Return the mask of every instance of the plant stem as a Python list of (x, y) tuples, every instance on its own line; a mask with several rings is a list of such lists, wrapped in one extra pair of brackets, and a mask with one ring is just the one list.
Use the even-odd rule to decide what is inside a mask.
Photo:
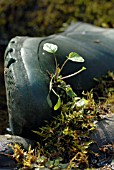
[(62, 65), (60, 71), (61, 72), (63, 68), (69, 59), (67, 58)]
[(56, 69), (55, 70), (55, 81), (58, 77), (58, 69), (57, 69), (58, 67), (57, 60), (54, 52), (53, 54), (54, 56)]
[(57, 60), (55, 54), (56, 53), (53, 53), (55, 61), (56, 68), (57, 70), (58, 63), (57, 65)]
[(54, 89), (52, 89), (53, 93), (58, 97), (60, 96), (56, 93)]
[(61, 78), (62, 80), (68, 78), (69, 78), (78, 74), (84, 70), (86, 70), (86, 68), (85, 67), (81, 67), (83, 68), (78, 71), (72, 74), (65, 76)]

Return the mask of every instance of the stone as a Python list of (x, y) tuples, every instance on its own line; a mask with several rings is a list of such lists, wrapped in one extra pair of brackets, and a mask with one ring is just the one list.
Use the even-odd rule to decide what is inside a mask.
[[(90, 148), (93, 152), (98, 154), (98, 156), (95, 156), (93, 153), (90, 157), (91, 162), (90, 160), (90, 162), (96, 167), (100, 167), (110, 164), (114, 158), (113, 156), (114, 154), (114, 116), (113, 114), (106, 117), (106, 118), (97, 122), (97, 126), (95, 131), (90, 135), (91, 139), (94, 139), (92, 140), (96, 142), (92, 144)], [(105, 148), (106, 151), (103, 151), (102, 148)]]
[(10, 157), (11, 156), (13, 155), (13, 150), (11, 146), (9, 145), (12, 144), (17, 143), (21, 146), (22, 146), (23, 149), (27, 150), (30, 145), (32, 146), (30, 147), (34, 147), (35, 146), (35, 142), (34, 142), (31, 140), (27, 139), (17, 136), (15, 136), (7, 134), (8, 135), (0, 135), (0, 170), (4, 169), (2, 170), (7, 169), (12, 170), (12, 169), (17, 167), (17, 162), (16, 164), (15, 160)]

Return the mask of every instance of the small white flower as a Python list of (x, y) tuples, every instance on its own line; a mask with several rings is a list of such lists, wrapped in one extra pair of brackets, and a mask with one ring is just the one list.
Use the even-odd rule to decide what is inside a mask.
[(50, 53), (54, 53), (58, 50), (58, 46), (54, 44), (50, 43), (45, 43), (43, 46), (43, 50), (44, 50)]

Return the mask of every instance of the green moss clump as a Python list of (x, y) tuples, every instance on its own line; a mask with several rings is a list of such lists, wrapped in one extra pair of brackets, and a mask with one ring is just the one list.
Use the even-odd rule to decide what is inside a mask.
[(90, 93), (87, 98), (89, 98), (87, 100), (83, 98), (84, 99), (79, 99), (75, 98), (74, 97), (73, 102), (69, 102), (61, 106), (61, 114), (55, 118), (56, 119), (49, 124), (47, 122), (45, 126), (41, 128), (39, 132), (35, 132), (39, 135), (39, 138), (41, 138), (42, 144), (40, 149), (39, 150), (43, 149), (42, 155), (43, 155), (51, 160), (57, 159), (58, 158), (62, 158), (62, 163), (66, 163), (70, 162), (69, 166), (70, 168), (74, 167), (74, 168), (82, 166), (82, 163), (85, 167), (90, 165), (89, 164), (88, 158), (89, 154), (89, 147), (92, 142), (94, 142), (89, 138), (89, 134), (93, 129), (94, 131), (95, 127), (94, 120), (98, 120), (96, 109), (96, 105)]
[[(13, 145), (14, 154), (13, 158), (20, 164), (21, 169), (27, 168), (29, 169), (33, 169), (36, 167), (40, 168), (47, 167), (50, 169), (65, 169), (69, 170), (73, 168), (76, 169), (78, 168), (81, 169), (89, 168), (89, 156), (92, 152), (97, 158), (97, 153), (93, 153), (90, 149), (91, 144), (95, 142), (89, 137), (91, 132), (92, 132), (96, 129), (95, 120), (101, 120), (109, 114), (114, 112), (114, 85), (113, 87), (114, 79), (114, 75), (111, 71), (105, 76), (99, 80), (99, 83), (94, 90), (85, 94), (83, 92), (83, 97), (81, 98), (74, 95), (72, 99), (65, 103), (61, 104), (60, 111), (61, 109), (61, 114), (54, 118), (54, 120), (50, 122), (45, 122), (45, 125), (35, 132), (38, 136), (38, 145), (34, 150), (28, 149), (28, 152), (24, 152), (17, 144)], [(100, 93), (103, 98), (98, 98), (94, 100), (94, 93)], [(101, 87), (101, 82), (103, 83)]]
[(70, 101), (61, 106), (61, 114), (56, 117), (54, 117), (54, 120), (49, 124), (47, 121), (44, 126), (34, 133), (38, 133), (38, 145), (36, 149), (32, 151), (30, 147), (28, 151), (29, 152), (24, 152), (19, 145), (15, 144), (13, 147), (14, 153), (13, 157), (23, 168), (28, 167), (28, 169), (31, 169), (35, 167), (47, 167), (51, 169), (58, 168), (63, 170), (65, 166), (65, 169), (69, 170), (72, 168), (76, 168), (89, 167), (89, 153), (91, 153), (90, 146), (94, 141), (90, 140), (89, 133), (95, 129), (95, 127), (94, 120), (98, 120), (97, 112), (96, 109), (96, 105), (92, 96), (92, 93), (89, 93), (86, 95), (87, 99), (75, 97), (71, 103)]
[(61, 106), (61, 114), (56, 117), (54, 117), (54, 119), (51, 123), (45, 122), (45, 125), (35, 132), (38, 136), (38, 144), (36, 148), (32, 150), (30, 147), (26, 153), (18, 144), (13, 145), (14, 154), (13, 157), (17, 162), (19, 165), (21, 170), (26, 168), (31, 169), (38, 168), (42, 168), (46, 167), (50, 169), (62, 169), (69, 170), (73, 168), (76, 169), (83, 169), (89, 168), (89, 154), (95, 154), (96, 158), (97, 157), (97, 153), (93, 153), (90, 149), (91, 144), (95, 142), (89, 137), (91, 132), (93, 132), (96, 127), (94, 123), (95, 120), (97, 120), (101, 119), (102, 115), (103, 115), (107, 116), (109, 107), (106, 111), (106, 103), (96, 104), (93, 98), (93, 96), (92, 92), (88, 92), (86, 95), (84, 94), (85, 97), (80, 99), (76, 98), (72, 101), (74, 102), (69, 102)]

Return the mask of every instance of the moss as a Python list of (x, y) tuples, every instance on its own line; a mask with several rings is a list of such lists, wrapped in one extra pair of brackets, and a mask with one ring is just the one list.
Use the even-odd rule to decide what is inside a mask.
[[(107, 116), (110, 112), (108, 103), (109, 104), (114, 103), (114, 93), (111, 94), (105, 101), (97, 103), (94, 101), (92, 92), (88, 92), (85, 96), (85, 98), (86, 104), (80, 107), (76, 107), (76, 105), (77, 101), (72, 102), (74, 103), (69, 102), (63, 105), (61, 109), (62, 110), (61, 114), (56, 117), (51, 123), (45, 122), (45, 126), (42, 127), (36, 132), (38, 136), (38, 144), (37, 148), (33, 149), (29, 148), (28, 151), (25, 151), (19, 146), (17, 144), (13, 145), (14, 154), (13, 157), (19, 164), (21, 168), (19, 169), (26, 169), (42, 168), (46, 167), (50, 169), (62, 169), (69, 170), (73, 168), (76, 169), (85, 169), (87, 168), (89, 170), (89, 154), (93, 153), (97, 158), (97, 153), (95, 153), (91, 152), (90, 147), (90, 146), (94, 141), (89, 137), (89, 133), (93, 131), (95, 128), (95, 124), (93, 124), (94, 120), (98, 120), (103, 115)], [(102, 150), (109, 146), (112, 147), (111, 143), (110, 145), (105, 146), (105, 148), (98, 148)], [(92, 166), (91, 164), (91, 168), (92, 170)]]

